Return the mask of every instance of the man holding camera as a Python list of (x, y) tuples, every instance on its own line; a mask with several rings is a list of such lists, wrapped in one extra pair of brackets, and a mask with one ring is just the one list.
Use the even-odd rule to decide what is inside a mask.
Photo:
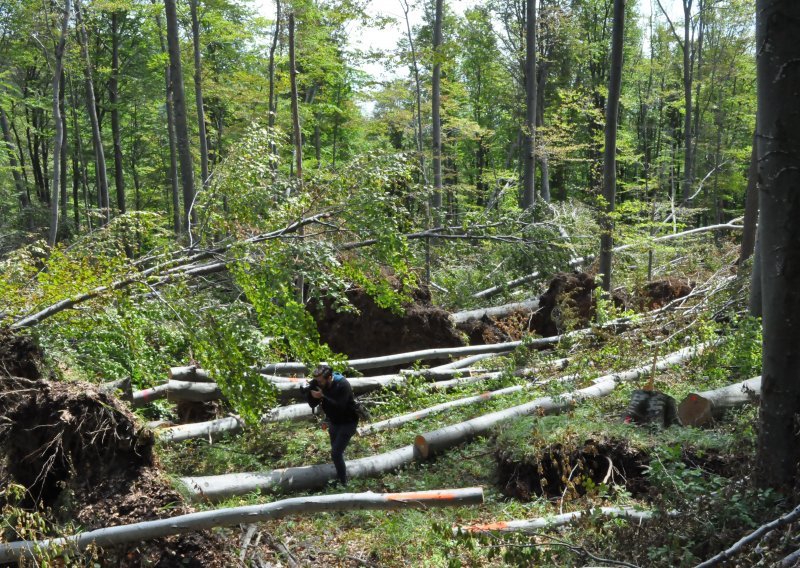
[(339, 373), (334, 373), (330, 366), (320, 364), (312, 373), (312, 380), (307, 389), (303, 389), (308, 403), (313, 409), (321, 405), (326, 415), (329, 425), (328, 430), (330, 438), (332, 460), (336, 469), (338, 479), (344, 487), (347, 483), (347, 477), (344, 451), (357, 429), (358, 415), (355, 409), (355, 401), (351, 386), (345, 377)]

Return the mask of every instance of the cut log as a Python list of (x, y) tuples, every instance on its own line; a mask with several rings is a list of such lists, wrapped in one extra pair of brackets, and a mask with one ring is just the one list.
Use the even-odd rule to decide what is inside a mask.
[(204, 402), (221, 398), (221, 392), (215, 383), (201, 383), (185, 381), (171, 381), (149, 389), (137, 391), (133, 393), (133, 407), (139, 407), (155, 400), (166, 398), (171, 401), (181, 401)]
[[(521, 520), (503, 521), (486, 524), (466, 525), (453, 527), (453, 533), (482, 534), (497, 532), (511, 532), (534, 533), (546, 529), (559, 527), (567, 524), (586, 515), (587, 511), (576, 511), (573, 512), (527, 520)], [(632, 508), (604, 507), (599, 507), (588, 511), (589, 515), (599, 515), (625, 518), (637, 522), (645, 521), (652, 518), (652, 511), (638, 511)]]
[[(336, 479), (336, 473), (333, 463), (316, 465), (293, 467), (265, 472), (224, 474), (212, 476), (186, 477), (180, 479), (192, 499), (217, 501), (234, 496), (260, 491), (296, 491), (314, 489), (324, 487), (328, 481)], [(414, 447), (410, 445), (384, 453), (346, 462), (348, 477), (357, 478), (377, 476), (414, 462)]]
[(379, 431), (398, 427), (406, 423), (423, 418), (440, 411), (485, 401), (494, 397), (521, 391), (532, 385), (516, 385), (493, 391), (486, 392), (479, 395), (459, 399), (443, 403), (414, 412), (398, 416), (385, 420), (364, 425), (357, 430), (359, 435), (365, 435)]
[(463, 506), (483, 503), (483, 491), (481, 487), (399, 493), (380, 494), (369, 492), (292, 498), (261, 505), (254, 505), (198, 512), (168, 518), (98, 529), (66, 537), (34, 541), (22, 541), (0, 544), (0, 563), (7, 563), (27, 558), (38, 559), (46, 553), (48, 557), (75, 550), (82, 551), (91, 546), (102, 548), (220, 527), (225, 527), (282, 518), (291, 515), (350, 510), (375, 510)]
[[(346, 362), (349, 368), (357, 370), (366, 370), (410, 363), (418, 361), (477, 354), (494, 353), (507, 353), (512, 351), (523, 344), (522, 340), (502, 343), (449, 348), (441, 348), (422, 350), (392, 355), (361, 359), (356, 359)], [(259, 372), (272, 374), (289, 373), (298, 374), (307, 373), (309, 369), (302, 363), (291, 362), (270, 364), (261, 368)], [(551, 337), (536, 339), (524, 342), (528, 347), (544, 347), (558, 343), (564, 336), (560, 335)], [(580, 330), (572, 334), (587, 334), (590, 330)]]
[(182, 366), (170, 368), (169, 377), (172, 380), (198, 382), (213, 382), (209, 375), (208, 371), (193, 365), (191, 366)]
[[(244, 424), (239, 416), (233, 416), (210, 421), (175, 426), (167, 428), (161, 428), (156, 431), (156, 437), (165, 442), (177, 442), (197, 438), (203, 438), (214, 441), (227, 434), (236, 434), (243, 430)], [(312, 408), (307, 404), (303, 403), (275, 408), (261, 417), (261, 423), (268, 423), (289, 420), (294, 420), (313, 417)]]
[(103, 383), (99, 386), (100, 390), (112, 396), (116, 396), (122, 400), (129, 402), (133, 402), (133, 396), (130, 376), (125, 378)]
[(506, 316), (516, 311), (524, 310), (531, 311), (535, 311), (539, 306), (539, 299), (532, 299), (520, 302), (516, 302), (494, 307), (475, 309), (456, 312), (451, 314), (452, 321), (456, 324), (463, 323), (470, 319), (480, 319), (485, 316), (496, 318)]
[(711, 343), (706, 343), (698, 346), (685, 348), (657, 361), (655, 365), (649, 364), (624, 372), (605, 375), (594, 380), (592, 385), (586, 388), (553, 397), (542, 397), (521, 405), (475, 418), (470, 420), (416, 436), (414, 444), (416, 455), (421, 458), (427, 458), (436, 453), (468, 441), (479, 435), (484, 434), (503, 421), (535, 412), (552, 413), (560, 411), (583, 399), (605, 396), (611, 393), (620, 382), (635, 380), (655, 370), (662, 370), (696, 356), (703, 352)]
[(761, 377), (760, 376), (742, 382), (717, 389), (698, 393), (689, 393), (678, 406), (678, 415), (683, 426), (703, 426), (711, 423), (720, 417), (727, 409), (740, 406), (758, 400), (761, 392)]

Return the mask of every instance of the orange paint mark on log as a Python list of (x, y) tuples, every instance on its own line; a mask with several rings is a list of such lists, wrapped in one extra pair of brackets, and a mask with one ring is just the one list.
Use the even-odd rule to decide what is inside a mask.
[(480, 532), (500, 530), (504, 529), (508, 527), (508, 522), (497, 522), (493, 523), (479, 525), (468, 525), (460, 528), (463, 532)]
[(387, 494), (386, 497), (388, 501), (408, 501), (431, 500), (453, 500), (455, 496), (454, 492), (444, 491), (432, 492), (426, 491), (428, 492), (410, 492)]
[(689, 397), (692, 402), (696, 402), (699, 398), (696, 394), (691, 394), (690, 397)]
[(491, 393), (487, 392), (483, 393), (480, 396), (481, 399), (485, 400), (491, 397)]

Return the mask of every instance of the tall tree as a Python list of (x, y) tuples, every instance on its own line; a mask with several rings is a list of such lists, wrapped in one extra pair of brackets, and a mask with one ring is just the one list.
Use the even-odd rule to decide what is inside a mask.
[(192, 204), (195, 196), (193, 163), (189, 141), (187, 114), (180, 48), (180, 38), (175, 0), (164, 0), (167, 32), (167, 41), (170, 64), (170, 79), (172, 89), (176, 139), (181, 173), (181, 181), (183, 193), (183, 229), (189, 233), (191, 239), (191, 227), (197, 218)]
[(12, 137), (7, 116), (4, 109), (0, 106), (0, 128), (2, 129), (3, 141), (7, 151), (8, 159), (20, 205), (20, 211), (22, 216), (25, 220), (25, 225), (29, 230), (33, 228), (30, 207), (30, 201), (20, 169), (16, 159), (14, 141)]
[(534, 205), (535, 197), (535, 141), (537, 92), (536, 69), (536, 0), (526, 0), (526, 23), (525, 27), (526, 41), (526, 57), (525, 68), (526, 96), (525, 100), (526, 108), (524, 131), (523, 179), (521, 202), (522, 209), (529, 209)]
[(612, 218), (612, 214), (615, 208), (616, 194), (616, 157), (617, 129), (623, 59), (623, 47), (625, 16), (625, 0), (614, 0), (612, 42), (608, 94), (606, 105), (605, 141), (604, 160), (603, 192), (605, 213), (602, 217), (602, 223), (600, 265), (600, 271), (603, 275), (602, 288), (606, 291), (610, 291), (611, 285), (611, 273), (614, 223)]
[(59, 200), (61, 168), (60, 161), (62, 157), (61, 147), (64, 141), (64, 133), (60, 102), (61, 90), (61, 82), (63, 78), (64, 62), (64, 55), (71, 11), (71, 0), (65, 0), (64, 11), (61, 22), (60, 34), (55, 48), (55, 52), (52, 85), (52, 103), (53, 119), (55, 128), (54, 139), (52, 187), (50, 197), (50, 225), (48, 239), (49, 246), (54, 246), (58, 239)]
[(763, 322), (763, 357), (760, 426), (758, 437), (757, 475), (761, 486), (790, 491), (797, 485), (800, 456), (800, 430), (797, 425), (800, 412), (800, 295), (796, 292), (800, 287), (800, 195), (800, 67), (800, 4), (794, 0), (756, 0), (758, 118), (758, 171), (761, 217), (759, 236), (761, 268)]
[(195, 102), (197, 117), (200, 148), (201, 176), (201, 183), (203, 187), (206, 187), (209, 181), (209, 171), (208, 142), (206, 130), (203, 98), (202, 77), (201, 52), (200, 39), (200, 25), (198, 13), (198, 0), (190, 0), (191, 21), (194, 61), (194, 72)]
[(296, 177), (302, 185), (303, 174), (302, 169), (302, 135), (300, 123), (297, 81), (295, 34), (295, 14), (293, 12), (289, 14), (288, 24), (289, 28), (289, 54), (290, 76), (293, 135), (296, 170)]
[(432, 160), (434, 183), (434, 190), (432, 206), (438, 216), (442, 206), (442, 160), (441, 123), (441, 56), (443, 9), (443, 0), (435, 0), (435, 7), (433, 41), (433, 63), (432, 86), (432, 143), (433, 147)]
[(126, 200), (121, 135), (119, 89), (120, 59), (120, 41), (121, 31), (120, 21), (125, 19), (125, 12), (114, 11), (111, 15), (112, 64), (108, 85), (114, 154), (114, 173), (117, 204), (120, 213), (126, 213)]
[(80, 0), (76, 0), (75, 4), (77, 21), (83, 61), (86, 95), (86, 105), (91, 124), (97, 176), (98, 203), (106, 223), (110, 218), (110, 206), (105, 155), (100, 124), (98, 117), (91, 60), (88, 47), (88, 36), (85, 23), (85, 14)]
[[(275, 95), (275, 82), (276, 78), (275, 69), (275, 54), (280, 36), (281, 16), (281, 0), (276, 0), (276, 12), (275, 27), (269, 53), (269, 113), (268, 124), (270, 129), (274, 128), (277, 115), (277, 103)], [(274, 143), (271, 144), (272, 154), (276, 153), (276, 148)]]

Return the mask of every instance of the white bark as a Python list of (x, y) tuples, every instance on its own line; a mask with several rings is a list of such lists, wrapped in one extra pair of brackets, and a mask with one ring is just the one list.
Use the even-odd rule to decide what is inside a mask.
[[(482, 290), (473, 294), (472, 297), (478, 299), (487, 298), (495, 295), (503, 291), (512, 289), (529, 282), (536, 280), (542, 273), (537, 271), (500, 285)], [(732, 222), (723, 224), (702, 227), (678, 233), (671, 234), (655, 238), (649, 242), (661, 242), (704, 232), (722, 230), (742, 230), (742, 226)], [(573, 259), (568, 262), (567, 266), (572, 269), (585, 263), (590, 262), (595, 258), (595, 254)], [(636, 245), (630, 244), (613, 247), (612, 252), (620, 252), (634, 247)]]
[(170, 368), (169, 375), (169, 379), (181, 381), (206, 382), (213, 382), (207, 371), (196, 366), (192, 365), (193, 366), (179, 366)]
[(761, 377), (760, 376), (742, 382), (717, 389), (698, 393), (689, 393), (678, 406), (678, 414), (682, 424), (686, 426), (702, 426), (708, 424), (721, 417), (726, 409), (743, 405), (758, 400), (761, 393)]
[(470, 319), (480, 319), (486, 316), (495, 318), (505, 316), (516, 311), (528, 311), (532, 312), (537, 310), (539, 306), (539, 299), (532, 299), (524, 301), (505, 304), (500, 306), (461, 311), (452, 313), (450, 317), (455, 324), (463, 323)]
[[(514, 532), (533, 533), (543, 530), (563, 526), (585, 515), (587, 511), (576, 511), (551, 516), (525, 520), (502, 521), (493, 523), (457, 526), (453, 527), (453, 533), (483, 534), (497, 532)], [(597, 515), (621, 517), (637, 522), (642, 522), (652, 518), (652, 511), (638, 511), (632, 508), (604, 507), (599, 507), (590, 511), (589, 515)]]
[(166, 383), (159, 385), (155, 387), (133, 392), (133, 407), (139, 407), (155, 400), (166, 398), (171, 401), (177, 401), (181, 400), (188, 401), (202, 402), (219, 399), (222, 395), (216, 383), (203, 383), (184, 381), (175, 381), (171, 380)]
[[(293, 467), (263, 472), (226, 474), (213, 476), (185, 477), (179, 480), (184, 484), (192, 499), (217, 501), (230, 497), (259, 491), (286, 490), (298, 491), (324, 487), (327, 481), (337, 479), (333, 463), (316, 465)], [(348, 477), (357, 478), (381, 475), (413, 462), (414, 458), (414, 448), (410, 445), (392, 451), (346, 462)]]
[(453, 408), (482, 402), (494, 397), (521, 391), (533, 385), (516, 385), (494, 391), (490, 391), (474, 396), (468, 397), (446, 402), (411, 413), (398, 416), (378, 422), (367, 424), (361, 427), (357, 431), (359, 435), (365, 435), (379, 431), (398, 427), (403, 424), (426, 417), (437, 412)]
[(46, 553), (58, 555), (75, 549), (82, 551), (91, 546), (102, 548), (219, 527), (232, 526), (282, 518), (290, 515), (349, 510), (393, 510), (400, 509), (474, 505), (483, 503), (483, 490), (480, 486), (471, 488), (380, 494), (369, 492), (291, 498), (271, 503), (198, 512), (156, 520), (103, 528), (66, 537), (34, 541), (22, 541), (0, 544), (0, 563), (12, 562), (25, 558), (39, 559)]
[(485, 433), (503, 421), (535, 412), (551, 413), (560, 411), (583, 399), (605, 396), (611, 393), (620, 382), (635, 380), (650, 373), (653, 369), (662, 370), (700, 354), (711, 344), (707, 343), (698, 346), (685, 348), (657, 361), (655, 365), (647, 364), (625, 372), (605, 375), (594, 380), (591, 386), (554, 397), (541, 397), (525, 404), (489, 414), (467, 421), (416, 436), (414, 444), (416, 454), (421, 458), (426, 458), (436, 453), (470, 440), (474, 437)]
[(430, 368), (430, 371), (454, 369), (461, 369), (469, 367), (474, 363), (487, 359), (496, 357), (500, 354), (494, 353), (487, 353), (481, 354), (474, 355), (445, 364)]

